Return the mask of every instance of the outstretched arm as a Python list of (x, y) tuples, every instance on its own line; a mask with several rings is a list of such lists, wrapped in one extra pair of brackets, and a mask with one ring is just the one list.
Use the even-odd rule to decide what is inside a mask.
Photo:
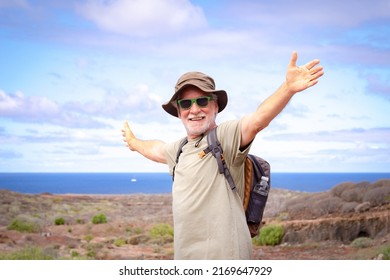
[(313, 60), (302, 66), (298, 66), (296, 65), (298, 54), (294, 51), (287, 69), (286, 80), (275, 93), (270, 96), (260, 105), (256, 111), (244, 117), (242, 124), (241, 147), (245, 147), (255, 138), (256, 134), (269, 125), (269, 124), (286, 106), (294, 94), (313, 86), (318, 83), (318, 79), (324, 74), (322, 66), (319, 66), (320, 61), (317, 59)]
[(142, 140), (135, 137), (129, 126), (127, 120), (123, 126), (122, 133), (123, 137), (123, 141), (126, 142), (126, 146), (131, 150), (139, 153), (145, 157), (156, 162), (163, 163), (167, 164), (164, 147), (165, 143), (159, 140)]

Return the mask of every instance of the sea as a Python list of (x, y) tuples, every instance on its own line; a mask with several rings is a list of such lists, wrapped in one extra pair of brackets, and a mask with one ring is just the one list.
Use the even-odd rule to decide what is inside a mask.
[[(38, 194), (42, 193), (61, 194), (133, 194), (137, 193), (150, 194), (161, 194), (170, 193), (172, 189), (172, 177), (167, 173), (0, 173), (0, 189), (4, 189), (25, 194)], [(324, 192), (343, 182), (350, 182), (357, 183), (365, 181), (372, 183), (381, 179), (390, 179), (390, 173), (278, 173), (274, 172), (271, 176), (271, 188), (284, 189), (305, 192)]]

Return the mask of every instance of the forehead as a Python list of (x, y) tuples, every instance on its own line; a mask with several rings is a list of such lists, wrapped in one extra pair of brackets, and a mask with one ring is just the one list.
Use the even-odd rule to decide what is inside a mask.
[(198, 88), (193, 86), (190, 86), (183, 89), (179, 96), (179, 99), (190, 99), (202, 96), (206, 96), (209, 95)]

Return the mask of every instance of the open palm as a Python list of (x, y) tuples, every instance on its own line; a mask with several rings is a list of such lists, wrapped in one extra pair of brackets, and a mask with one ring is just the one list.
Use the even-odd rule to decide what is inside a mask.
[(286, 79), (286, 83), (290, 91), (294, 93), (302, 91), (316, 84), (317, 84), (319, 78), (324, 74), (322, 66), (319, 66), (320, 61), (317, 59), (311, 61), (302, 66), (297, 66), (296, 64), (298, 56), (297, 52), (295, 50), (292, 54), (290, 62), (287, 69)]

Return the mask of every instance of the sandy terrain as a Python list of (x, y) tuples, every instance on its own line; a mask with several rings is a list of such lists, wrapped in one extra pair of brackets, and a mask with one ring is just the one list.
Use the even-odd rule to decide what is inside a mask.
[[(53, 195), (49, 194), (27, 195), (0, 190), (0, 252), (3, 258), (10, 258), (14, 252), (33, 250), (38, 248), (41, 256), (57, 259), (173, 259), (173, 241), (170, 235), (152, 237), (149, 230), (159, 224), (172, 225), (171, 195), (145, 195), (141, 194), (127, 195)], [(383, 234), (380, 238), (376, 238), (370, 241), (369, 246), (362, 246), (358, 247), (332, 240), (317, 242), (305, 242), (298, 244), (283, 243), (277, 246), (254, 246), (254, 259), (370, 259), (377, 258), (381, 248), (390, 246), (390, 234)], [(269, 222), (278, 210), (276, 206), (285, 200), (302, 194), (279, 190), (274, 192), (274, 196), (270, 196), (265, 220)], [(7, 229), (14, 219), (25, 221), (36, 226), (34, 232), (23, 232)], [(92, 224), (92, 217), (98, 214), (104, 214), (107, 218), (107, 223), (99, 224)], [(62, 225), (55, 225), (55, 219), (61, 218), (66, 222)]]

